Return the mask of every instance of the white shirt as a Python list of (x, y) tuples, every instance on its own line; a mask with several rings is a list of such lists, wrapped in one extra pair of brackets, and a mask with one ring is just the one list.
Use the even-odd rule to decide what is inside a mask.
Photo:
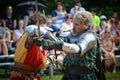
[(63, 32), (70, 31), (73, 29), (73, 23), (71, 21), (71, 24), (67, 24), (65, 21), (64, 23), (62, 23), (61, 31)]
[(21, 33), (17, 28), (15, 31), (14, 29), (15, 35), (16, 33), (16, 38), (19, 39), (22, 35), (24, 32)]
[[(75, 12), (75, 8), (73, 8), (75, 7), (71, 8), (70, 12), (73, 16)], [(85, 8), (81, 7), (80, 6), (79, 11), (85, 11)]]

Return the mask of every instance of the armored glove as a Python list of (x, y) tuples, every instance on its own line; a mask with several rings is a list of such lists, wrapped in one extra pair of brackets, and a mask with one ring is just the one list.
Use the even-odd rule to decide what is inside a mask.
[(42, 46), (43, 49), (49, 50), (54, 49), (58, 50), (62, 50), (63, 42), (61, 41), (53, 41), (46, 39), (40, 38), (36, 38), (35, 42), (38, 46)]

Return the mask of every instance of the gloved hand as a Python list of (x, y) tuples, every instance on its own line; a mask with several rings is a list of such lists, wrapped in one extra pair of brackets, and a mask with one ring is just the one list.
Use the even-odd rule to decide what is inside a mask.
[(35, 42), (37, 46), (42, 46), (44, 39), (40, 37), (39, 37), (35, 39)]
[(61, 41), (53, 41), (46, 39), (40, 38), (36, 38), (35, 43), (37, 44), (35, 45), (42, 46), (43, 49), (49, 50), (54, 49), (58, 50), (62, 50), (63, 42)]

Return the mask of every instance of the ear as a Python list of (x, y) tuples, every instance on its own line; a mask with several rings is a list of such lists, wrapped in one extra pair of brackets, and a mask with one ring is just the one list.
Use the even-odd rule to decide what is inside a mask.
[(84, 25), (85, 30), (86, 30), (90, 27), (88, 25)]

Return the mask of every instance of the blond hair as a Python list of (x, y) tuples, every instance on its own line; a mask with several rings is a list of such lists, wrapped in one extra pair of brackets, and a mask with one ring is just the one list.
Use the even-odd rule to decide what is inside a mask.
[(87, 11), (81, 11), (83, 12), (79, 11), (77, 12), (76, 12), (74, 16), (73, 17), (73, 18), (77, 18), (79, 21), (81, 23), (88, 26), (91, 26), (93, 21), (93, 17), (91, 13)]

